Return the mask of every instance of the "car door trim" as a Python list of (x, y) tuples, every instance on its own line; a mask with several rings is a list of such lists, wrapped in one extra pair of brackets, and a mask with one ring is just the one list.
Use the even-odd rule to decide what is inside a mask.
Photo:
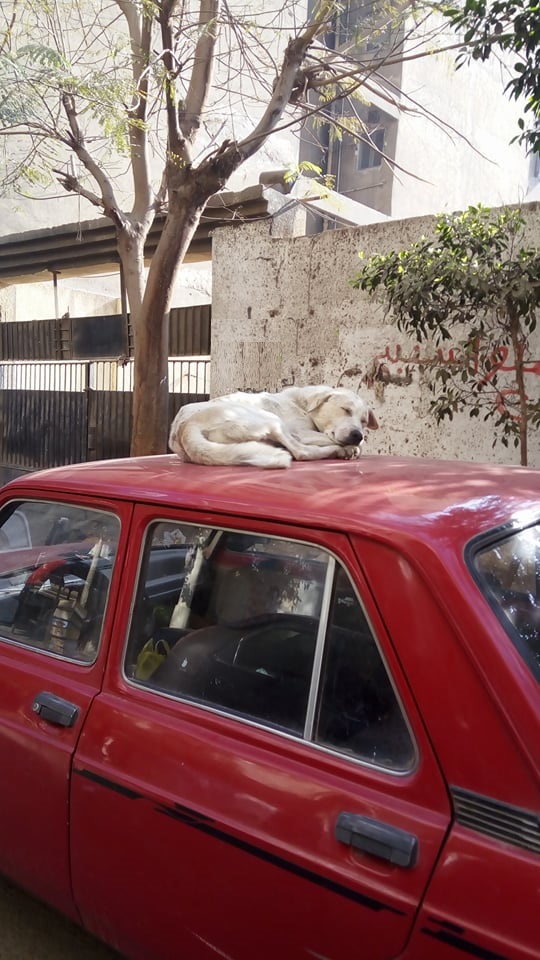
[(214, 820), (196, 810), (180, 804), (169, 805), (157, 804), (148, 796), (140, 792), (127, 788), (113, 780), (78, 766), (73, 772), (99, 785), (112, 790), (131, 800), (145, 800), (152, 803), (156, 812), (200, 831), (277, 867), (377, 912), (384, 910), (399, 916), (406, 916), (406, 912), (398, 908), (336, 881), (243, 839), (225, 829)]
[(508, 956), (493, 951), (487, 948), (475, 943), (464, 936), (465, 932), (464, 928), (458, 926), (450, 922), (432, 917), (428, 917), (427, 922), (437, 926), (441, 929), (433, 930), (426, 926), (421, 927), (422, 933), (445, 945), (461, 951), (480, 960), (511, 960)]
[(322, 664), (324, 654), (335, 575), (336, 563), (334, 556), (328, 552), (327, 555), (328, 559), (320, 611), (318, 628), (312, 668), (311, 681), (304, 728), (304, 739), (308, 742), (312, 741), (313, 737)]

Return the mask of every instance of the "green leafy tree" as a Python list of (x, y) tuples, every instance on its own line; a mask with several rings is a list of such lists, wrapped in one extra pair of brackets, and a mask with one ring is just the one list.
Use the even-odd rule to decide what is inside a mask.
[[(378, 73), (385, 61), (403, 57), (404, 30), (399, 26), (412, 4), (388, 4), (386, 57), (332, 49), (332, 28), (341, 5), (334, 0), (319, 0), (304, 17), (296, 0), (281, 0), (279, 4), (249, 3), (234, 6), (222, 0), (9, 0), (0, 10), (0, 135), (8, 145), (0, 157), (2, 185), (37, 190), (54, 182), (113, 221), (135, 337), (132, 455), (163, 452), (167, 445), (167, 369), (168, 317), (174, 282), (209, 198), (221, 190), (239, 167), (251, 158), (274, 132), (302, 124), (315, 112), (323, 123), (338, 123), (335, 102), (365, 96), (378, 87)], [(146, 276), (144, 244), (157, 213), (165, 215), (164, 226)], [(370, 133), (352, 108), (355, 135), (370, 142)], [(425, 55), (433, 53), (433, 40), (424, 28)]]
[(510, 96), (517, 100), (524, 98), (524, 112), (527, 116), (518, 121), (521, 132), (519, 140), (527, 144), (532, 152), (540, 152), (540, 8), (537, 0), (466, 0), (464, 3), (441, 3), (436, 6), (449, 20), (454, 29), (463, 36), (464, 48), (458, 56), (458, 64), (462, 65), (472, 59), (484, 61), (502, 52), (509, 62), (510, 76), (506, 88)]
[(496, 212), (480, 206), (471, 206), (462, 214), (438, 216), (435, 227), (435, 239), (423, 238), (408, 249), (368, 258), (352, 282), (354, 287), (381, 296), (399, 329), (419, 342), (425, 342), (436, 348), (446, 341), (453, 341), (446, 358), (435, 350), (425, 369), (432, 392), (431, 410), (438, 423), (465, 409), (471, 416), (493, 421), (495, 441), (519, 447), (521, 463), (526, 465), (528, 431), (540, 426), (540, 401), (527, 395), (526, 374), (536, 368), (530, 354), (529, 339), (535, 329), (540, 301), (540, 253), (523, 244), (525, 224), (520, 210), (512, 209)]

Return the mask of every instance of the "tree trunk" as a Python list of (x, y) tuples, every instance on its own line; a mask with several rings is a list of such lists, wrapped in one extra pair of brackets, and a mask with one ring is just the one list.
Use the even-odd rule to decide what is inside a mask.
[(207, 200), (221, 185), (214, 180), (210, 181), (201, 200), (201, 184), (195, 181), (196, 172), (193, 177), (172, 193), (169, 211), (149, 272), (144, 296), (138, 319), (135, 340), (133, 417), (131, 456), (159, 454), (167, 451), (169, 422), (168, 413), (168, 393), (169, 313), (175, 279), (199, 222)]
[(144, 248), (149, 229), (153, 221), (149, 220), (148, 224), (136, 226), (128, 222), (121, 227), (117, 227), (117, 242), (129, 304), (131, 320), (136, 336), (144, 290)]
[(528, 406), (524, 373), (524, 362), (525, 344), (519, 320), (513, 307), (509, 305), (508, 309), (510, 320), (510, 329), (516, 375), (520, 413), (519, 418), (520, 462), (522, 466), (527, 466), (528, 462)]

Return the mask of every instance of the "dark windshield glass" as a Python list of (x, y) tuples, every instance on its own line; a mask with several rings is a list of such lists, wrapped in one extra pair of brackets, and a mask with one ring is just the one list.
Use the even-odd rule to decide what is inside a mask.
[(540, 526), (536, 525), (515, 533), (477, 552), (473, 561), (480, 584), (505, 627), (540, 681)]

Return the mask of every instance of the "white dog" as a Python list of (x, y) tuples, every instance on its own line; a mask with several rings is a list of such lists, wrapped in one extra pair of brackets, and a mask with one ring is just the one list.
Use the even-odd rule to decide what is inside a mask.
[(326, 386), (289, 387), (279, 393), (251, 393), (239, 392), (182, 407), (172, 423), (169, 439), (170, 448), (184, 461), (211, 465), (244, 464), (268, 468), (286, 468), (294, 460), (314, 460), (336, 458), (350, 459), (359, 456), (365, 428), (378, 429), (377, 420), (367, 404), (351, 390)]

